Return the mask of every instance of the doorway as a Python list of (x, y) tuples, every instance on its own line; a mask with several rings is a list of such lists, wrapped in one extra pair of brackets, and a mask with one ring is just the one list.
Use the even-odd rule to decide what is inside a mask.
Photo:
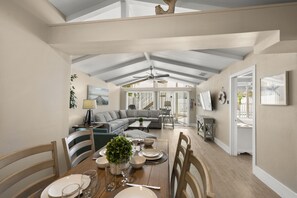
[(230, 137), (230, 154), (234, 156), (244, 153), (248, 153), (252, 155), (252, 163), (254, 168), (256, 156), (255, 149), (256, 151), (255, 138), (256, 131), (255, 120), (256, 117), (255, 112), (255, 65), (244, 70), (234, 74), (230, 76), (230, 97), (231, 95), (230, 102)]
[(181, 125), (188, 126), (189, 124), (189, 92), (187, 91), (160, 91), (159, 96), (159, 107), (162, 108), (166, 108), (166, 102), (170, 102), (170, 109), (174, 119), (175, 125)]

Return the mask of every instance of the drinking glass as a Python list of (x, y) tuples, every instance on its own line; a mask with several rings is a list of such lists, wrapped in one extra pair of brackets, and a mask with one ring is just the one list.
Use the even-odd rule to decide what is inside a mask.
[(111, 191), (115, 190), (116, 186), (116, 176), (112, 174), (111, 173), (110, 168), (111, 167), (107, 166), (105, 168), (105, 189), (107, 192), (111, 192)]
[(80, 185), (76, 183), (73, 183), (75, 184), (71, 184), (66, 186), (62, 189), (62, 198), (74, 198), (79, 197), (81, 188), (80, 189)]
[(130, 164), (129, 161), (123, 168), (122, 167), (121, 174), (123, 178), (121, 181), (122, 182), (122, 186), (126, 186), (126, 183), (130, 183), (134, 181), (134, 179), (130, 174)]
[[(99, 182), (97, 172), (96, 170), (88, 170), (83, 173), (81, 177), (81, 186), (87, 188), (83, 189), (83, 198), (89, 198), (94, 197), (99, 187)], [(90, 184), (87, 186), (85, 185)]]

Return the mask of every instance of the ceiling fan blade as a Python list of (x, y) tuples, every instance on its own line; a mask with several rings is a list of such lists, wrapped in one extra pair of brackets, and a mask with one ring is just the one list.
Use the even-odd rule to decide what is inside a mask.
[(157, 80), (158, 83), (164, 84), (168, 82), (167, 80)]
[(171, 76), (168, 74), (162, 74), (154, 76), (156, 78), (167, 77)]
[(137, 80), (125, 85), (125, 86), (129, 86), (134, 84), (148, 80), (148, 78), (142, 78), (144, 79)]

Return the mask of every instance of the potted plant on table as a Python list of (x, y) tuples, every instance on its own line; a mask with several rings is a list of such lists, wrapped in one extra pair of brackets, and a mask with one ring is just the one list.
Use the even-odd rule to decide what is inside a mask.
[(141, 117), (140, 116), (139, 121), (140, 125), (144, 124), (143, 123), (143, 118)]
[(106, 155), (108, 162), (109, 160), (111, 174), (118, 175), (122, 174), (121, 173), (121, 170), (125, 168), (129, 162), (130, 158), (132, 154), (132, 143), (124, 137), (122, 136), (118, 136), (114, 138), (107, 144), (106, 149)]

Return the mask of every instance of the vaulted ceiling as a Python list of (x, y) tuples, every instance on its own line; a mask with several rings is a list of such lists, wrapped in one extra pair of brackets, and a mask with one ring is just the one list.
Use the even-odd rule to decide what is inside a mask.
[[(154, 74), (169, 74), (166, 80), (182, 82), (193, 84), (198, 84), (217, 74), (230, 65), (238, 61), (242, 61), (246, 55), (253, 51), (253, 46), (248, 47), (234, 48), (227, 48), (200, 50), (195, 49), (188, 51), (181, 50), (169, 51), (158, 51), (146, 52), (142, 51), (130, 53), (106, 54), (81, 54), (73, 56), (72, 67), (76, 69), (107, 82), (111, 82), (117, 85), (123, 85), (132, 83), (139, 80), (133, 76), (145, 76), (149, 71), (150, 66), (154, 66)], [(98, 20), (155, 15), (155, 6), (159, 4), (166, 8), (163, 1), (155, 0), (83, 0), (85, 1), (77, 0), (49, 0), (64, 16), (67, 22), (76, 22)], [(177, 0), (176, 9), (176, 13), (199, 11), (247, 6), (276, 3), (295, 2), (291, 0), (219, 0)]]

